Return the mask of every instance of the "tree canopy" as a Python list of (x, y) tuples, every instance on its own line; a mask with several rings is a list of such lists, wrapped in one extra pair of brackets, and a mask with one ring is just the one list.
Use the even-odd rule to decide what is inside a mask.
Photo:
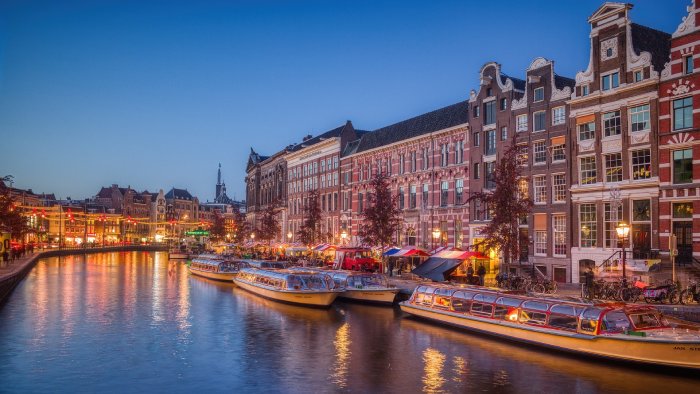
[(377, 173), (370, 183), (370, 190), (367, 194), (366, 207), (360, 214), (363, 221), (359, 231), (359, 235), (365, 244), (384, 247), (391, 244), (394, 234), (400, 229), (401, 223), (401, 211), (398, 207), (396, 196), (392, 195), (389, 185), (389, 179), (387, 175), (383, 173)]
[(321, 233), (320, 229), (321, 221), (321, 211), (318, 192), (317, 190), (312, 190), (309, 194), (306, 204), (303, 208), (304, 218), (303, 222), (298, 231), (297, 234), (302, 243), (308, 246), (314, 246), (321, 238)]

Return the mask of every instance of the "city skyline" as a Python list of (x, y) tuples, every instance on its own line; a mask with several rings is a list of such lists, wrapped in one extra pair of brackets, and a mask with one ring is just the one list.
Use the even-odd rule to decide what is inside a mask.
[[(554, 61), (560, 74), (571, 77), (588, 66), (587, 18), (601, 3), (589, 0), (561, 9), (556, 2), (543, 2), (539, 8), (513, 2), (504, 16), (483, 18), (491, 9), (487, 6), (448, 2), (422, 9), (407, 6), (397, 9), (390, 3), (254, 2), (191, 4), (126, 3), (94, 5), (84, 1), (67, 4), (12, 2), (0, 5), (0, 132), (5, 138), (6, 151), (0, 159), (1, 175), (13, 174), (16, 187), (78, 199), (94, 196), (101, 188), (115, 183), (141, 191), (184, 187), (203, 201), (213, 200), (217, 166), (220, 162), (230, 198), (244, 199), (245, 164), (250, 147), (267, 156), (309, 134), (317, 135), (351, 120), (358, 129), (373, 130), (467, 98), (479, 69), (486, 61), (499, 61), (505, 73), (522, 79), (526, 67), (538, 55)], [(634, 22), (672, 33), (689, 1), (677, 0), (660, 7), (649, 1), (637, 1), (631, 15)], [(523, 34), (514, 35), (511, 28), (500, 31), (494, 27), (542, 18), (547, 21), (536, 26), (523, 23)], [(543, 45), (524, 45), (540, 39)]]

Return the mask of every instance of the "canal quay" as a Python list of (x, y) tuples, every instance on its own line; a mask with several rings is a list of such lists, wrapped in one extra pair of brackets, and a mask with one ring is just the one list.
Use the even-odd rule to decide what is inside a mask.
[(616, 363), (548, 351), (428, 323), (408, 316), (396, 308), (337, 301), (328, 309), (308, 308), (273, 302), (244, 291), (229, 283), (217, 282), (190, 275), (183, 261), (168, 260), (168, 252), (138, 251), (112, 252), (45, 257), (38, 260), (0, 308), (0, 393), (106, 392), (268, 392), (272, 393), (345, 392), (379, 393), (538, 392), (622, 393), (695, 392), (700, 382), (694, 373)]

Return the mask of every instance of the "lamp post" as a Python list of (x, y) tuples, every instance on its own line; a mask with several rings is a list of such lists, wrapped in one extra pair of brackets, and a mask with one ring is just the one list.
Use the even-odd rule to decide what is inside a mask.
[(436, 228), (432, 231), (433, 239), (433, 246), (432, 248), (434, 251), (435, 247), (435, 243), (440, 237), (441, 233), (440, 229)]
[(348, 235), (346, 231), (344, 229), (340, 234), (341, 241), (341, 245), (345, 245), (346, 240)]
[(290, 243), (293, 236), (293, 234), (290, 230), (287, 234), (288, 243), (289, 241)]
[(616, 229), (617, 234), (619, 239), (621, 239), (622, 245), (622, 255), (623, 281), (626, 281), (626, 258), (625, 241), (629, 233), (630, 227), (624, 222), (619, 222), (619, 223)]

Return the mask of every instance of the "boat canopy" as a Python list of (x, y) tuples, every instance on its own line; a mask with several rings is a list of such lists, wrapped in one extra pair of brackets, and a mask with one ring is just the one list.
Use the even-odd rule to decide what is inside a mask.
[(408, 246), (400, 249), (393, 248), (383, 254), (386, 256), (391, 257), (427, 257), (431, 255), (425, 250), (417, 247)]
[(322, 290), (334, 290), (336, 286), (330, 275), (323, 273), (311, 271), (291, 270), (284, 270), (270, 271), (251, 268), (242, 268), (239, 278), (247, 281), (264, 285), (272, 285), (279, 288), (290, 290), (311, 290), (315, 291)]

